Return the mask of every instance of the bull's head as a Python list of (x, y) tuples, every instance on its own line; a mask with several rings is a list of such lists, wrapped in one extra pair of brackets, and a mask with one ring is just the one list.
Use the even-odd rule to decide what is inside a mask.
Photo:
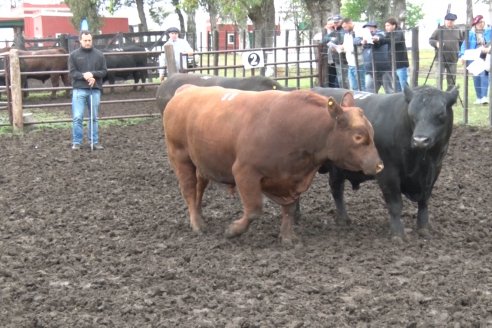
[(328, 97), (328, 110), (335, 121), (335, 129), (333, 133), (334, 143), (334, 152), (332, 160), (335, 165), (341, 168), (353, 171), (362, 171), (368, 175), (374, 175), (380, 172), (384, 167), (376, 148), (374, 141), (374, 131), (371, 124), (364, 114), (362, 109), (354, 106), (354, 101), (352, 93), (346, 93), (340, 102), (344, 107), (337, 104), (333, 97)]
[(458, 89), (455, 87), (449, 91), (445, 92), (433, 87), (427, 86), (423, 86), (412, 89), (408, 88), (404, 89), (405, 100), (408, 104), (408, 113), (413, 129), (411, 144), (411, 148), (429, 149), (439, 142), (443, 139), (449, 139), (451, 133), (453, 121), (453, 115), (452, 106), (456, 103), (458, 95)]

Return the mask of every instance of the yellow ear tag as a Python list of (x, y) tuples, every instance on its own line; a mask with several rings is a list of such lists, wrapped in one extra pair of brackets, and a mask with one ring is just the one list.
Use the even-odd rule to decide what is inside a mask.
[(329, 107), (333, 106), (333, 100), (329, 100), (328, 102), (328, 106), (331, 106)]
[(276, 85), (273, 85), (273, 89), (276, 90)]

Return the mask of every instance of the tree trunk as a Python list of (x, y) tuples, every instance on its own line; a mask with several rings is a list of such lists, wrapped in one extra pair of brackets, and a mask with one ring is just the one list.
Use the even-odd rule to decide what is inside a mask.
[(187, 11), (186, 12), (188, 18), (187, 21), (186, 39), (189, 42), (193, 49), (197, 49), (196, 30), (196, 24), (195, 19), (191, 19), (195, 17), (196, 11), (195, 9), (191, 9)]
[(275, 35), (275, 9), (273, 0), (262, 0), (261, 4), (253, 7), (248, 10), (248, 16), (254, 24), (255, 32), (255, 48), (265, 47), (269, 47), (273, 46), (273, 42)]
[(406, 12), (406, 0), (394, 0), (393, 5), (392, 12), (391, 10), (391, 15), (399, 21), (405, 20)]
[(144, 9), (144, 0), (135, 0), (137, 8), (138, 15), (140, 20), (139, 28), (139, 32), (147, 32), (148, 30), (147, 22), (146, 21), (146, 17)]
[(322, 31), (329, 17), (335, 14), (339, 14), (341, 5), (341, 0), (328, 1), (318, 0), (303, 0), (309, 13), (312, 18), (312, 31)]

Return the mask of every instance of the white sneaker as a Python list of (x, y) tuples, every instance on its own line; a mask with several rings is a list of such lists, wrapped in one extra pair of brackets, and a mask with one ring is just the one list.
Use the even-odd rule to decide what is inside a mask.
[(482, 99), (475, 99), (477, 100), (473, 103), (476, 105), (478, 105), (482, 104)]
[(484, 97), (482, 98), (481, 99), (481, 104), (488, 104), (489, 103), (488, 98), (489, 97)]

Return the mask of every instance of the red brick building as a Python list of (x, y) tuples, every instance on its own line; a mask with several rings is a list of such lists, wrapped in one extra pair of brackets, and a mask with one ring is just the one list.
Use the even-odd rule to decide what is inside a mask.
[[(4, 16), (0, 13), (0, 27), (22, 28), (24, 32), (24, 38), (28, 39), (39, 38), (46, 38), (55, 37), (60, 34), (65, 34), (78, 35), (78, 29), (73, 26), (71, 22), (72, 14), (69, 7), (65, 3), (61, 2), (58, 4), (32, 4), (25, 0), (19, 7), (12, 10), (8, 15)], [(103, 17), (102, 22), (101, 33), (106, 34), (111, 34), (121, 32), (125, 33), (129, 32), (128, 17)]]

